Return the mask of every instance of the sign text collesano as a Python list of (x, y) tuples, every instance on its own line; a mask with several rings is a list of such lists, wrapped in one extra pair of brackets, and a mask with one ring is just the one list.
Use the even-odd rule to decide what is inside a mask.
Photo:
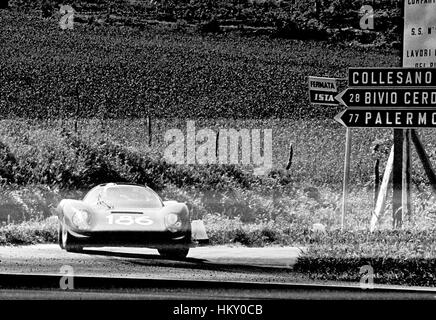
[(354, 87), (368, 87), (372, 86), (381, 87), (424, 87), (422, 86), (431, 87), (436, 87), (436, 69), (421, 69), (399, 68), (391, 68), (387, 69), (375, 68), (368, 68), (364, 69), (360, 68), (349, 68), (349, 86)]

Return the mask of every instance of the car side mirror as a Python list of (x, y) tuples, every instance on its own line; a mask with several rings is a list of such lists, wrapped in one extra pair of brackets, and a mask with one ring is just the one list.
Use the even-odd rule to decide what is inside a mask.
[(177, 202), (179, 201), (175, 201), (171, 200), (172, 201), (163, 201), (163, 205), (165, 206), (169, 206), (175, 204), (179, 203)]

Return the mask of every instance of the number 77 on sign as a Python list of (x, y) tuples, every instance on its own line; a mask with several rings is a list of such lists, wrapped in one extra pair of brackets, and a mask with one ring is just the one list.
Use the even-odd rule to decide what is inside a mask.
[(339, 123), (345, 127), (349, 128), (350, 127), (365, 127), (364, 123), (360, 120), (363, 119), (364, 114), (360, 114), (362, 110), (358, 110), (346, 109), (333, 118)]
[(357, 113), (353, 113), (351, 112), (347, 115), (349, 115), (349, 123), (358, 123), (359, 119), (359, 114)]

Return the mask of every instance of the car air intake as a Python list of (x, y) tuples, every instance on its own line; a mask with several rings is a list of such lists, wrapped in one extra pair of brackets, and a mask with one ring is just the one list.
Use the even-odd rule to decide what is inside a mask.
[(111, 211), (111, 214), (143, 214), (143, 212), (131, 211)]

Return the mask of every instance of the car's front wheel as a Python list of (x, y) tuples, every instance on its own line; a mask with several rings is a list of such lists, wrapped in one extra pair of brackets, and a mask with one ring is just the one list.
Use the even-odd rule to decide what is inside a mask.
[(83, 251), (83, 245), (81, 244), (80, 243), (79, 239), (75, 237), (69, 233), (67, 227), (66, 228), (65, 217), (59, 227), (59, 239), (58, 241), (61, 248), (66, 250), (68, 252), (74, 252), (79, 253)]
[(178, 246), (176, 247), (169, 247), (159, 248), (158, 251), (161, 256), (173, 259), (185, 259), (187, 256), (189, 252), (189, 247), (182, 247)]

